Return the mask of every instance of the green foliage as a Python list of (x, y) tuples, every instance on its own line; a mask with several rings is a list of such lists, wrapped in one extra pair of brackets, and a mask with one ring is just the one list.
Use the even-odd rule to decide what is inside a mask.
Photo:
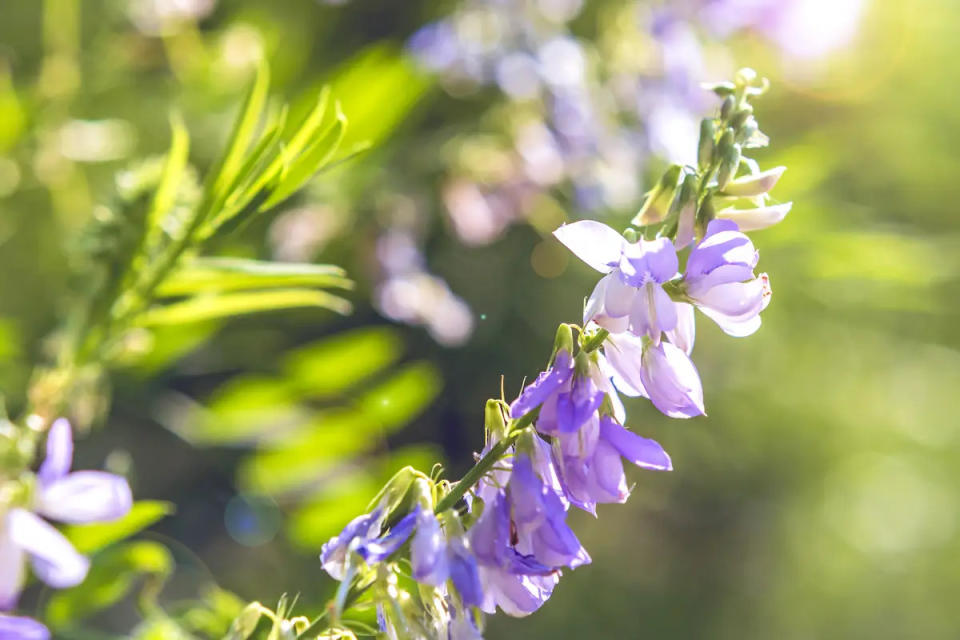
[(357, 330), (298, 348), (284, 357), (280, 376), (241, 376), (230, 380), (213, 393), (206, 406), (193, 405), (167, 425), (193, 443), (204, 446), (225, 445), (253, 445), (256, 450), (239, 464), (237, 482), (244, 490), (280, 498), (296, 495), (301, 506), (293, 509), (291, 535), (296, 542), (314, 547), (350, 518), (397, 469), (412, 463), (428, 469), (438, 460), (436, 448), (417, 445), (383, 454), (384, 439), (420, 415), (441, 391), (441, 381), (434, 365), (421, 361), (394, 366), (401, 355), (401, 341), (394, 331), (383, 328)]
[(85, 580), (80, 586), (60, 591), (53, 595), (46, 606), (45, 619), (54, 629), (75, 624), (118, 602), (130, 593), (137, 582), (141, 582), (138, 597), (141, 608), (148, 611), (155, 606), (155, 597), (172, 571), (174, 562), (170, 553), (163, 545), (149, 541), (138, 541), (116, 546), (97, 555)]
[(109, 522), (70, 526), (65, 529), (64, 533), (78, 551), (85, 554), (95, 553), (113, 544), (130, 537), (151, 526), (163, 518), (172, 514), (175, 509), (171, 503), (156, 501), (136, 501), (128, 513), (120, 518)]

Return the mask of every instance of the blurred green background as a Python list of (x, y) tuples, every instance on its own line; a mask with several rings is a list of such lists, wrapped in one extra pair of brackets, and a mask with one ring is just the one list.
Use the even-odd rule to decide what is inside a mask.
[[(201, 168), (212, 162), (259, 56), (269, 59), (277, 97), (306, 100), (329, 81), (351, 121), (351, 137), (376, 143), (373, 149), (314, 184), (298, 201), (219, 248), (222, 253), (262, 257), (290, 252), (341, 265), (358, 281), (355, 314), (344, 319), (316, 311), (287, 312), (211, 325), (177, 327), (149, 337), (154, 349), (112, 376), (108, 414), (97, 391), (78, 412), (89, 417), (89, 434), (77, 453), (83, 466), (105, 465), (130, 476), (136, 496), (174, 501), (178, 511), (147, 534), (171, 546), (178, 568), (162, 598), (171, 603), (212, 580), (248, 599), (274, 602), (282, 592), (299, 593), (305, 609), (322, 605), (333, 587), (315, 559), (320, 545), (363, 507), (389, 473), (409, 462), (427, 470), (439, 459), (456, 478), (482, 443), (482, 402), (500, 392), (502, 374), (508, 395), (544, 363), (557, 322), (576, 320), (596, 274), (560, 252), (547, 235), (555, 223), (589, 215), (623, 226), (635, 210), (627, 206), (585, 214), (561, 190), (530, 200), (524, 218), (487, 243), (464, 243), (443, 213), (449, 169), (466, 155), (484, 167), (503, 159), (478, 141), (503, 143), (502, 124), (528, 111), (487, 86), (464, 96), (443, 86), (404, 53), (404, 43), (423, 25), (457, 9), (457, 3), (223, 0), (160, 30), (131, 3), (118, 0), (5, 0), (0, 6), (0, 336), (0, 383), (9, 408), (21, 408), (32, 365), (46, 358), (49, 335), (69, 303), (78, 234), (100, 205), (110, 205), (116, 172), (167, 148), (169, 111), (181, 110), (193, 137), (192, 163)], [(579, 512), (571, 517), (594, 562), (565, 576), (548, 605), (527, 620), (491, 619), (489, 637), (582, 638), (957, 638), (960, 632), (954, 601), (960, 585), (960, 422), (954, 414), (960, 378), (960, 223), (954, 210), (960, 195), (960, 113), (955, 106), (960, 5), (952, 0), (874, 0), (865, 4), (853, 39), (814, 61), (796, 61), (765, 39), (745, 31), (715, 39), (705, 54), (720, 59), (718, 70), (750, 65), (772, 80), (773, 90), (756, 104), (759, 122), (773, 144), (757, 156), (762, 165), (789, 167), (775, 194), (796, 204), (784, 223), (753, 235), (776, 294), (755, 337), (734, 341), (703, 320), (694, 354), (705, 388), (708, 418), (673, 422), (640, 401), (628, 406), (631, 427), (662, 442), (674, 459), (673, 474), (632, 474), (637, 485), (628, 506), (602, 508), (597, 521)], [(370, 304), (385, 276), (381, 240), (398, 227), (416, 239), (429, 270), (472, 310), (473, 334), (456, 346), (418, 327), (393, 323)], [(589, 5), (578, 24), (585, 41), (603, 36), (609, 1)], [(121, 605), (102, 616), (105, 629), (124, 630), (133, 615)], [(830, 4), (820, 2), (818, 20), (831, 20)], [(38, 608), (50, 594), (31, 595)]]

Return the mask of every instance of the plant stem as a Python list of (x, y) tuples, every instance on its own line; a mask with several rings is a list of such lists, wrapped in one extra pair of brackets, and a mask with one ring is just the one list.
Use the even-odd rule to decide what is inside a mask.
[(509, 423), (506, 436), (495, 444), (453, 487), (437, 504), (435, 508), (435, 513), (440, 513), (454, 507), (461, 498), (499, 461), (518, 438), (533, 422), (539, 413), (538, 408)]

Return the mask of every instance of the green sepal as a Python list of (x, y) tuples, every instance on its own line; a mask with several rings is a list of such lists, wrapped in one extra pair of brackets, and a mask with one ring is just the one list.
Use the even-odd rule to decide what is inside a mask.
[(716, 126), (714, 118), (706, 118), (701, 121), (698, 148), (698, 166), (702, 169), (706, 169), (711, 164), (715, 147)]
[(677, 190), (679, 177), (682, 169), (680, 165), (674, 164), (669, 167), (655, 186), (646, 195), (646, 199), (643, 205), (631, 222), (635, 226), (645, 226), (661, 222), (668, 212)]

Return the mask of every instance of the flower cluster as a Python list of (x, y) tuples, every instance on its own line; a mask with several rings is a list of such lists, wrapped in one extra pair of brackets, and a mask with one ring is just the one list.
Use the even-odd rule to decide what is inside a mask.
[[(634, 227), (621, 234), (597, 221), (581, 221), (559, 227), (553, 234), (586, 264), (604, 274), (587, 300), (582, 327), (560, 325), (549, 366), (510, 403), (490, 399), (486, 412), (486, 446), (473, 470), (453, 486), (407, 469), (390, 482), (369, 514), (358, 517), (322, 549), (323, 568), (342, 583), (335, 609), (338, 613), (369, 591), (377, 608), (381, 630), (389, 637), (479, 639), (483, 614), (500, 610), (512, 616), (529, 615), (549, 599), (564, 570), (590, 563), (590, 556), (566, 521), (571, 506), (595, 515), (598, 504), (625, 503), (629, 494), (623, 460), (646, 470), (672, 470), (671, 459), (659, 444), (628, 429), (620, 394), (644, 397), (668, 417), (689, 418), (705, 414), (702, 384), (690, 356), (694, 346), (696, 309), (733, 337), (755, 333), (772, 294), (766, 274), (756, 272), (758, 253), (745, 231), (766, 227), (785, 217), (790, 205), (771, 204), (769, 194), (784, 168), (763, 171), (743, 153), (767, 142), (757, 126), (749, 100), (767, 87), (748, 68), (738, 73), (735, 82), (712, 87), (724, 100), (718, 116), (702, 121), (697, 166), (670, 166), (633, 221)], [(402, 588), (398, 576), (410, 579), (418, 588)], [(398, 559), (408, 547), (408, 566)]]
[(489, 130), (465, 140), (444, 190), (444, 202), (454, 230), (469, 244), (485, 244), (495, 239), (505, 228), (528, 215), (553, 188), (571, 189), (581, 212), (622, 210), (636, 205), (641, 197), (644, 175), (651, 156), (671, 162), (691, 162), (699, 118), (712, 107), (698, 85), (713, 72), (727, 39), (739, 33), (760, 34), (796, 66), (796, 58), (817, 58), (850, 42), (859, 27), (862, 0), (825, 4), (824, 0), (694, 0), (687, 2), (626, 1), (595, 9), (580, 0), (518, 0), (513, 2), (463, 0), (451, 14), (422, 28), (410, 39), (409, 48), (453, 96), (462, 96), (481, 86), (496, 86), (520, 115), (489, 119), (508, 130), (495, 133), (511, 140), (506, 146), (493, 147)]
[[(0, 605), (0, 612), (13, 610), (26, 580), (26, 562), (28, 558), (37, 578), (53, 588), (65, 588), (77, 585), (85, 579), (89, 566), (87, 558), (78, 553), (64, 535), (42, 518), (73, 524), (100, 522), (119, 518), (129, 511), (132, 503), (131, 491), (126, 480), (113, 474), (95, 471), (70, 471), (73, 454), (72, 429), (66, 420), (60, 418), (52, 425), (47, 436), (45, 460), (36, 474), (29, 474), (0, 486)], [(29, 619), (0, 614), (0, 637), (21, 639), (46, 638), (48, 634), (43, 626)]]

